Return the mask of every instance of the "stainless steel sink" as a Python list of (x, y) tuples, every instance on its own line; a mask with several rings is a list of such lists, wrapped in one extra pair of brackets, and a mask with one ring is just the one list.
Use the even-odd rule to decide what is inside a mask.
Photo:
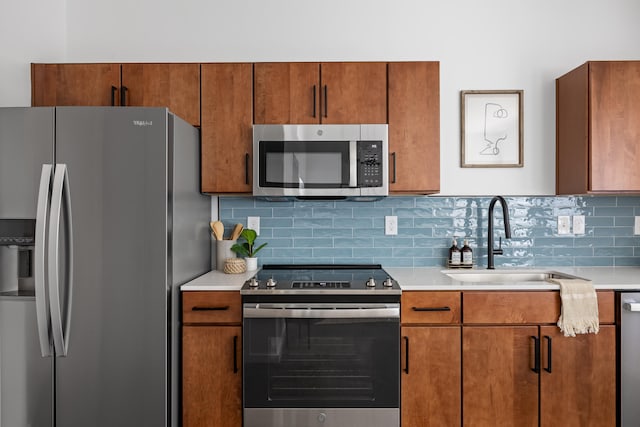
[(466, 270), (444, 270), (443, 273), (453, 279), (462, 282), (497, 282), (501, 283), (510, 282), (544, 282), (550, 279), (581, 279), (578, 277), (554, 271), (542, 270)]

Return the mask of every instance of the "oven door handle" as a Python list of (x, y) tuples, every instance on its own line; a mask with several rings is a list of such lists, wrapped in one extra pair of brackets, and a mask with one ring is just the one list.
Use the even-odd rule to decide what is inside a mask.
[(376, 304), (344, 307), (336, 306), (331, 307), (323, 306), (306, 305), (272, 304), (245, 304), (243, 308), (243, 318), (327, 318), (400, 318), (400, 308), (398, 304)]

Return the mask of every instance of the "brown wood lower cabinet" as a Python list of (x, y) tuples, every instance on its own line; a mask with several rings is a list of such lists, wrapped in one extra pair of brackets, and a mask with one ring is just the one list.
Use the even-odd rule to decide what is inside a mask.
[(403, 427), (439, 427), (460, 426), (461, 414), (461, 361), (460, 292), (428, 292), (403, 292), (401, 304), (402, 367), (401, 380), (401, 423)]
[(404, 364), (402, 374), (401, 413), (403, 427), (437, 427), (460, 426), (461, 409), (460, 378), (460, 326), (407, 326), (402, 328)]
[(530, 427), (538, 426), (538, 374), (532, 371), (533, 363), (531, 336), (537, 336), (538, 328), (534, 326), (488, 327), (464, 327), (462, 351), (463, 365), (463, 426), (468, 427), (485, 427), (506, 426)]
[(208, 292), (183, 292), (182, 316), (183, 320), (182, 335), (182, 427), (242, 427), (242, 357), (241, 300), (239, 292)]
[[(574, 337), (564, 337), (555, 326), (464, 326), (463, 331), (463, 425), (477, 427), (511, 426), (572, 427), (614, 427), (616, 423), (616, 384), (615, 325), (603, 325), (597, 335), (591, 334)], [(534, 352), (535, 340), (539, 340), (540, 358), (537, 367)]]
[[(616, 333), (614, 325), (602, 325), (598, 334), (581, 335), (574, 338), (563, 336), (555, 326), (541, 326), (540, 331), (542, 351), (543, 355), (540, 388), (540, 414), (542, 427), (614, 427), (616, 423)], [(549, 364), (549, 354), (548, 347), (549, 339), (551, 339), (551, 364)]]
[(402, 299), (402, 352), (403, 358), (401, 414), (403, 427), (436, 426), (493, 427), (499, 426), (538, 427), (616, 427), (616, 334), (614, 322), (614, 293), (610, 291), (598, 292), (600, 323), (600, 333), (564, 337), (555, 324), (560, 312), (559, 292), (555, 291), (524, 292), (473, 291), (469, 292), (439, 292), (403, 292)]
[(183, 427), (209, 426), (214, 427), (238, 427), (242, 426), (241, 335), (241, 327), (221, 326), (184, 326), (183, 331), (183, 418)]

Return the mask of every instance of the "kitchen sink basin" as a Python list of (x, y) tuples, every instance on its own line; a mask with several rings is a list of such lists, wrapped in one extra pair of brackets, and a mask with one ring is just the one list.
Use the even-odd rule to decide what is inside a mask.
[(462, 282), (497, 282), (501, 283), (510, 282), (544, 282), (550, 279), (581, 279), (578, 277), (553, 271), (539, 270), (487, 270), (459, 271), (445, 270), (443, 273), (453, 279)]

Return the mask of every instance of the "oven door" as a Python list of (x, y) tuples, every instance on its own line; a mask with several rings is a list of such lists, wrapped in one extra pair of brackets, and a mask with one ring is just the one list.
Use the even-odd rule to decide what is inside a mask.
[[(399, 303), (365, 303), (361, 304), (339, 303), (294, 303), (288, 304), (244, 303), (243, 308), (243, 350), (245, 426), (253, 425), (251, 420), (258, 418), (256, 425), (271, 425), (265, 418), (271, 418), (275, 425), (286, 425), (303, 422), (309, 417), (325, 426), (343, 424), (345, 418), (338, 424), (330, 422), (346, 415), (348, 419), (355, 417), (360, 420), (380, 414), (388, 414), (384, 425), (397, 425), (400, 392)], [(350, 422), (350, 426), (360, 425), (357, 421)], [(289, 424), (283, 417), (291, 419)], [(274, 412), (266, 409), (279, 409)], [(355, 412), (346, 410), (359, 409)]]

